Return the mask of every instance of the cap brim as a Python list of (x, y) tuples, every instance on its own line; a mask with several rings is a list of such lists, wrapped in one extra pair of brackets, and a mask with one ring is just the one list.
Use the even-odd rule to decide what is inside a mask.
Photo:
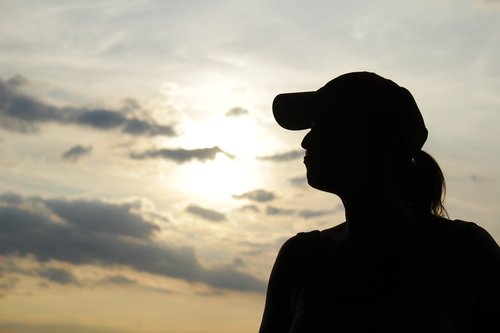
[(278, 124), (282, 127), (289, 130), (303, 130), (311, 127), (311, 122), (314, 118), (314, 113), (320, 105), (320, 93), (317, 91), (310, 91), (308, 92), (287, 93), (278, 95), (274, 99), (272, 108), (274, 116)]

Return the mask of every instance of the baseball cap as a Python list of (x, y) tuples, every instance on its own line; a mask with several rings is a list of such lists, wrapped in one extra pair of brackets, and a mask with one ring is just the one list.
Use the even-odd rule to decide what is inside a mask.
[(401, 140), (407, 147), (408, 152), (412, 154), (421, 149), (427, 138), (428, 134), (422, 115), (411, 93), (405, 88), (398, 85), (392, 81), (374, 73), (368, 72), (351, 72), (337, 77), (330, 81), (324, 86), (316, 91), (297, 92), (280, 94), (275, 97), (272, 108), (275, 119), (281, 127), (290, 130), (303, 130), (311, 127), (311, 123), (315, 121), (327, 122), (334, 121), (342, 121), (339, 115), (343, 112), (357, 112), (367, 119), (375, 131), (379, 130), (381, 134), (388, 131), (397, 133)]

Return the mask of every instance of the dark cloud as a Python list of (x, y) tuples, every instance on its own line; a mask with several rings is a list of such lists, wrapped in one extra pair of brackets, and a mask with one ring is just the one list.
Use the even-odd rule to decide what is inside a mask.
[(17, 266), (15, 260), (8, 258), (0, 258), (1, 259), (0, 272), (0, 277), (1, 277), (8, 273), (14, 273), (27, 274), (25, 270)]
[(17, 278), (7, 278), (9, 279), (4, 279), (0, 281), (0, 290), (9, 290), (14, 289), (17, 284), (17, 282), (20, 280)]
[(261, 211), (260, 210), (256, 205), (245, 205), (241, 207), (237, 210), (244, 212), (253, 212), (257, 213)]
[[(31, 198), (24, 198), (20, 205), (10, 205), (5, 202), (0, 203), (0, 255), (11, 256), (32, 257), (40, 262), (59, 261), (76, 265), (93, 264), (105, 267), (124, 266), (140, 271), (181, 279), (195, 283), (204, 283), (214, 288), (262, 292), (265, 288), (264, 282), (250, 275), (240, 271), (234, 265), (219, 267), (206, 267), (200, 263), (193, 249), (186, 246), (176, 246), (155, 240), (151, 234), (158, 228), (133, 211), (134, 204), (114, 204), (96, 201)], [(44, 274), (55, 279), (57, 274), (53, 271)]]
[(52, 199), (50, 200), (45, 200), (44, 204), (56, 215), (72, 226), (80, 232), (100, 234), (117, 234), (137, 238), (150, 238), (154, 232), (159, 230), (158, 226), (147, 221), (140, 215), (132, 211), (134, 205), (130, 204), (113, 204), (95, 200), (91, 201), (85, 200), (78, 200), (70, 201), (58, 199)]
[(249, 113), (248, 110), (245, 109), (240, 107), (235, 107), (225, 113), (226, 116), (231, 117), (235, 117), (239, 116), (246, 115)]
[(273, 155), (257, 157), (259, 160), (275, 162), (285, 162), (298, 159), (299, 158), (304, 156), (304, 151), (302, 150), (295, 150), (287, 152), (275, 154)]
[(75, 107), (59, 107), (53, 106), (21, 92), (18, 87), (26, 84), (27, 80), (19, 76), (16, 76), (6, 81), (0, 80), (0, 123), (2, 127), (15, 131), (28, 132), (36, 130), (36, 125), (49, 122), (54, 122), (62, 124), (71, 124), (89, 127), (101, 130), (120, 130), (124, 133), (135, 135), (145, 135), (149, 136), (160, 135), (172, 136), (176, 135), (173, 126), (169, 125), (162, 125), (158, 124), (152, 120), (143, 120), (132, 117), (126, 116), (128, 109), (119, 110), (94, 109)]
[(15, 288), (20, 280), (19, 278), (15, 277), (3, 278), (0, 274), (0, 298), (4, 297), (10, 292), (15, 289)]
[(11, 88), (15, 89), (21, 87), (26, 86), (29, 84), (29, 80), (23, 76), (19, 75), (16, 75), (6, 80), (6, 85)]
[(235, 157), (216, 146), (211, 148), (189, 149), (184, 149), (180, 148), (176, 149), (158, 149), (148, 150), (144, 152), (138, 153), (131, 153), (130, 157), (134, 159), (138, 159), (161, 158), (166, 159), (174, 161), (178, 163), (182, 163), (187, 162), (191, 160), (198, 160), (202, 162), (209, 160), (214, 160), (218, 153), (222, 153), (231, 158)]
[(192, 214), (202, 218), (206, 220), (217, 222), (223, 221), (227, 220), (225, 214), (218, 212), (217, 211), (205, 208), (195, 205), (189, 205), (186, 209), (186, 211)]
[(91, 150), (92, 150), (92, 146), (85, 147), (80, 145), (76, 145), (71, 148), (63, 153), (61, 156), (63, 159), (68, 160), (74, 162), (78, 161), (80, 158), (86, 155), (90, 154)]
[[(9, 258), (3, 258), (2, 268), (0, 266), (0, 277), (5, 274), (12, 273), (28, 276), (40, 277), (48, 281), (59, 284), (66, 285), (80, 285), (80, 283), (75, 275), (70, 271), (66, 269), (55, 267), (48, 267), (43, 264), (36, 268), (24, 268), (18, 267), (13, 259)], [(43, 282), (40, 284), (47, 286), (45, 282)]]
[(216, 297), (223, 296), (227, 293), (221, 290), (211, 290), (209, 291), (196, 292), (196, 295), (204, 297)]
[(64, 269), (51, 267), (43, 267), (36, 270), (37, 275), (50, 281), (60, 284), (66, 285), (68, 284), (79, 285), (78, 279), (69, 271)]
[(5, 193), (0, 194), (0, 202), (1, 202), (12, 205), (18, 205), (22, 203), (23, 201), (23, 197), (15, 193), (9, 192)]
[(340, 205), (334, 208), (336, 209), (328, 210), (310, 210), (306, 209), (302, 210), (282, 208), (273, 206), (266, 206), (266, 214), (273, 216), (280, 216), (278, 215), (287, 216), (294, 215), (299, 216), (306, 219), (318, 217), (333, 214), (339, 211), (343, 207)]
[(111, 275), (97, 281), (97, 284), (103, 286), (114, 286), (129, 287), (131, 286), (140, 288), (148, 291), (159, 292), (165, 294), (174, 294), (174, 291), (163, 288), (145, 285), (141, 285), (138, 281), (127, 277), (127, 276), (120, 274), (114, 274), (116, 275)]
[(122, 114), (114, 111), (102, 110), (89, 110), (75, 117), (76, 122), (83, 125), (88, 125), (95, 128), (102, 129), (113, 129), (122, 126), (126, 123), (126, 117)]
[(329, 215), (335, 212), (336, 211), (330, 210), (300, 210), (299, 212), (298, 210), (298, 215), (302, 217), (307, 219), (310, 218), (321, 217), (319, 216)]
[(68, 117), (72, 113), (65, 113), (64, 110), (51, 106), (37, 100), (30, 96), (22, 94), (12, 87), (12, 85), (4, 83), (0, 78), (0, 116), (13, 119), (30, 124), (42, 122), (48, 122), (52, 121), (57, 122), (64, 122), (68, 121)]
[(99, 283), (102, 284), (109, 285), (107, 284), (122, 285), (132, 285), (137, 284), (137, 281), (120, 274), (116, 274), (114, 275), (108, 276), (100, 280)]
[(291, 215), (295, 214), (296, 211), (292, 209), (278, 208), (280, 207), (271, 206), (267, 206), (266, 209), (266, 214), (269, 215)]
[(238, 258), (234, 258), (233, 262), (235, 266), (246, 266), (246, 264), (242, 258), (236, 257)]
[(298, 177), (293, 177), (288, 180), (291, 185), (301, 187), (305, 186), (309, 183), (307, 183), (307, 178), (304, 176), (296, 176)]
[(166, 126), (160, 125), (150, 122), (144, 120), (136, 119), (128, 119), (123, 129), (123, 132), (134, 135), (148, 135), (155, 136), (159, 135), (170, 136), (175, 136), (176, 134), (172, 126)]
[(234, 198), (241, 199), (247, 199), (252, 201), (261, 202), (266, 202), (271, 201), (275, 199), (275, 196), (273, 192), (271, 192), (261, 189), (258, 189), (251, 191), (238, 195), (233, 195)]

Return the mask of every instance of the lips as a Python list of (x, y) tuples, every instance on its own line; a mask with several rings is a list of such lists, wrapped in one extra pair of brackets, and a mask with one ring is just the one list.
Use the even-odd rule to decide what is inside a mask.
[(310, 161), (311, 157), (311, 153), (310, 152), (306, 150), (304, 157), (304, 163), (306, 164)]

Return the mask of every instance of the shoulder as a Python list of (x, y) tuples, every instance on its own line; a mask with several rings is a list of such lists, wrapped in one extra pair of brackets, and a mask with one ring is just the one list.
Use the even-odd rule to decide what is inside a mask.
[(320, 232), (315, 230), (316, 231), (302, 232), (297, 234), (287, 240), (281, 247), (277, 256), (272, 270), (277, 273), (280, 272), (284, 272), (284, 274), (294, 274), (294, 272), (300, 271), (308, 261), (313, 254), (317, 245)]
[(500, 248), (492, 236), (484, 228), (473, 222), (456, 219), (457, 220), (450, 220), (439, 217), (435, 217), (432, 224), (436, 230), (441, 230), (437, 232), (444, 237), (443, 242), (448, 246), (459, 247), (464, 254), (479, 254), (483, 255), (489, 252), (492, 255), (500, 256)]
[(448, 222), (450, 223), (450, 227), (456, 230), (460, 229), (459, 231), (462, 235), (464, 245), (468, 245), (474, 247), (482, 248), (486, 249), (489, 248), (493, 250), (498, 250), (500, 249), (494, 238), (490, 234), (487, 230), (477, 224), (476, 223), (462, 220), (455, 220)]
[(462, 229), (462, 252), (464, 255), (472, 260), (476, 260), (480, 259), (477, 263), (486, 261), (495, 262), (500, 266), (500, 248), (493, 237), (482, 227), (473, 222), (471, 222), (460, 220), (455, 220), (450, 222), (456, 228)]
[(493, 238), (484, 228), (473, 222), (457, 219), (451, 220), (441, 217), (433, 216), (428, 221), (427, 225), (432, 227), (437, 233), (444, 232), (447, 237), (457, 240), (463, 243), (463, 245), (472, 245), (495, 248), (499, 248), (496, 242)]
[(301, 277), (304, 260), (301, 259), (308, 250), (320, 231), (313, 231), (311, 232), (299, 233), (285, 241), (280, 250), (272, 269), (268, 285), (265, 308), (263, 318), (259, 332), (288, 332), (293, 319), (293, 306), (292, 299), (294, 295), (295, 286)]
[(305, 232), (301, 232), (297, 234), (290, 238), (282, 245), (278, 255), (278, 259), (285, 259), (289, 257), (294, 257), (302, 255), (311, 251), (315, 245), (317, 241), (320, 233), (317, 229), (313, 231)]
[(319, 231), (312, 231), (310, 232), (299, 233), (289, 239), (281, 246), (271, 272), (270, 282), (270, 288), (275, 289), (277, 285), (279, 289), (286, 290), (290, 290), (295, 280), (301, 273), (306, 266), (315, 242), (319, 234)]
[(499, 326), (498, 316), (500, 313), (500, 303), (497, 302), (500, 297), (500, 261), (500, 248), (492, 236), (482, 227), (475, 223), (459, 220), (449, 222), (455, 227), (462, 228), (461, 269), (463, 276), (462, 280), (473, 292), (473, 303), (471, 319), (471, 327), (474, 327), (474, 331), (481, 332), (498, 332)]
[(458, 240), (459, 245), (458, 250), (459, 269), (463, 275), (463, 279), (469, 285), (478, 293), (483, 295), (490, 294), (495, 294), (495, 298), (500, 297), (500, 290), (498, 282), (500, 279), (500, 248), (492, 236), (482, 227), (475, 223), (461, 220), (455, 220), (449, 222), (448, 230), (452, 230), (449, 234), (453, 233)]

